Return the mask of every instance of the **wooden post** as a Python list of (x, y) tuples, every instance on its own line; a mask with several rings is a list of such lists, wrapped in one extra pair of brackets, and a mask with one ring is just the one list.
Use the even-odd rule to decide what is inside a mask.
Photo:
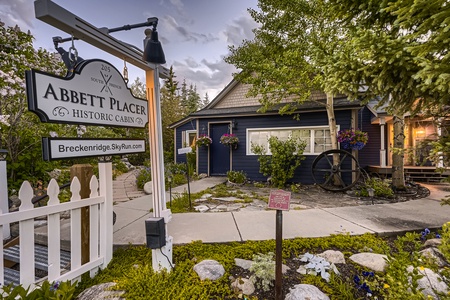
[[(93, 174), (93, 167), (88, 164), (78, 164), (72, 166), (70, 170), (71, 180), (76, 176), (80, 182), (81, 186), (81, 190), (80, 193), (81, 199), (89, 198), (90, 194), (90, 181)], [(89, 239), (90, 237), (89, 232), (90, 228), (89, 215), (89, 207), (84, 207), (81, 211), (81, 263), (84, 264), (90, 261), (90, 250)]]

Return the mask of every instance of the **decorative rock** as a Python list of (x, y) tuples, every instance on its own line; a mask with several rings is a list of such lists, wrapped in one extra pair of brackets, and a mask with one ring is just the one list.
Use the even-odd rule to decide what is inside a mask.
[(443, 255), (437, 248), (431, 247), (432, 248), (427, 248), (419, 252), (425, 258), (435, 262), (438, 266), (439, 267), (443, 267), (447, 265), (447, 263), (443, 257), (445, 257)]
[(146, 183), (145, 182), (143, 189), (145, 193), (145, 194), (149, 195), (152, 194), (152, 182), (150, 181)]
[(424, 247), (436, 247), (442, 244), (442, 239), (434, 238), (435, 239), (431, 239), (427, 240), (424, 244)]
[(240, 267), (246, 270), (250, 269), (251, 266), (253, 262), (254, 261), (248, 260), (237, 258), (235, 258), (235, 262), (236, 266)]
[(329, 300), (330, 298), (316, 287), (312, 285), (304, 284), (299, 284), (294, 286), (294, 288), (291, 288), (289, 293), (286, 295), (285, 300), (313, 300), (311, 299), (318, 300)]
[(254, 293), (255, 289), (255, 287), (253, 283), (249, 279), (243, 278), (237, 278), (233, 283), (232, 281), (231, 287), (240, 291), (244, 294), (246, 295), (250, 295)]
[(318, 255), (316, 255), (323, 258), (327, 261), (334, 264), (343, 264), (347, 263), (345, 261), (344, 255), (342, 252), (333, 250), (328, 250)]
[(209, 210), (209, 207), (205, 205), (198, 205), (200, 206), (196, 206), (193, 208), (197, 211), (201, 212), (205, 212)]
[(216, 207), (217, 212), (218, 211), (225, 212), (228, 210), (228, 207), (225, 205), (220, 205)]
[[(447, 294), (448, 290), (448, 286), (444, 282), (441, 276), (440, 276), (431, 270), (427, 268), (422, 268), (424, 269), (418, 268), (418, 272), (425, 277), (423, 277), (417, 281), (418, 285), (418, 289), (422, 289), (421, 293), (422, 292), (425, 297), (430, 296), (434, 299), (439, 299), (434, 291), (441, 293)], [(406, 270), (411, 273), (414, 267), (410, 266)]]
[(206, 200), (207, 199), (213, 196), (212, 194), (203, 194), (200, 199)]
[(199, 179), (207, 178), (209, 176), (205, 173), (200, 173), (198, 176)]
[(387, 266), (386, 260), (384, 260), (388, 257), (385, 255), (374, 253), (370, 253), (365, 252), (361, 253), (358, 253), (351, 256), (350, 259), (354, 262), (362, 266), (364, 266), (374, 271), (379, 272), (384, 272), (384, 271)]
[(111, 282), (109, 283), (104, 283), (97, 285), (91, 287), (83, 291), (76, 299), (79, 300), (90, 300), (95, 299), (99, 300), (103, 299), (114, 300), (119, 300), (126, 299), (121, 297), (125, 292), (123, 291), (114, 291), (108, 290), (112, 287), (116, 285), (116, 283)]
[(223, 266), (218, 262), (214, 260), (203, 260), (203, 261), (197, 264), (193, 267), (194, 271), (198, 274), (201, 280), (209, 279), (212, 280), (216, 280), (220, 278), (224, 275), (225, 271)]
[(296, 272), (303, 275), (306, 275), (308, 271), (306, 267), (304, 265), (300, 265), (298, 269), (297, 268)]
[(289, 269), (291, 268), (286, 265), (282, 264), (282, 274), (284, 274), (288, 271), (291, 270)]

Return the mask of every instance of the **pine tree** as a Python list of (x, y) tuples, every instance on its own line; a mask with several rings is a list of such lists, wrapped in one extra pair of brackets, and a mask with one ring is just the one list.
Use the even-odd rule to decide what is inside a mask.
[(173, 161), (174, 145), (174, 141), (173, 130), (167, 127), (172, 123), (177, 121), (183, 117), (183, 113), (180, 109), (181, 98), (179, 94), (178, 82), (174, 79), (176, 78), (173, 69), (171, 65), (169, 72), (169, 77), (163, 81), (164, 83), (161, 89), (161, 110), (162, 122), (163, 148), (165, 153), (165, 157), (166, 161)]
[(210, 102), (208, 93), (206, 93), (204, 98), (201, 104), (200, 108), (202, 109), (206, 107)]

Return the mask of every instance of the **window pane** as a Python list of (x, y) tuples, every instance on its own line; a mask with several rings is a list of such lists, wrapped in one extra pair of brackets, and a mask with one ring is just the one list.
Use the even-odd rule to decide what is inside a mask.
[(319, 153), (332, 149), (331, 141), (330, 130), (326, 129), (320, 130), (315, 130), (315, 135), (314, 142), (315, 146), (314, 149), (314, 153)]
[(294, 138), (298, 138), (303, 141), (306, 142), (306, 146), (303, 153), (311, 153), (311, 131), (309, 130), (303, 129), (301, 130), (293, 130), (292, 133), (292, 137)]
[(268, 140), (269, 132), (265, 131), (251, 131), (249, 134), (249, 142), (250, 152), (251, 150), (251, 145), (254, 144), (263, 146), (267, 151), (269, 149), (268, 144)]

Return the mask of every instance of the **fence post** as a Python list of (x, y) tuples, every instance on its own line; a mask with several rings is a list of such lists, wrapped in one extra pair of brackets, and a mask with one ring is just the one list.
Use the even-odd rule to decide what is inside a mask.
[[(75, 177), (77, 177), (81, 185), (80, 195), (82, 199), (89, 198), (90, 194), (90, 181), (93, 174), (93, 169), (91, 165), (87, 164), (77, 164), (72, 166), (70, 170), (71, 180)], [(89, 211), (89, 207), (83, 207), (81, 210), (81, 263), (84, 264), (90, 261), (90, 256), (89, 249), (90, 251), (89, 241), (90, 225)]]
[(106, 267), (112, 258), (113, 246), (113, 194), (112, 171), (112, 166), (111, 157), (99, 157), (99, 162), (98, 166), (99, 172), (99, 186), (100, 196), (105, 196), (105, 202), (102, 207), (101, 218), (101, 231), (100, 252), (104, 257), (104, 264), (102, 267), (102, 269)]
[[(7, 178), (6, 159), (6, 154), (5, 150), (0, 149), (0, 209), (2, 210), (3, 214), (9, 213), (8, 194)], [(3, 227), (3, 239), (7, 239), (11, 237), (10, 230), (10, 225), (5, 224)]]

